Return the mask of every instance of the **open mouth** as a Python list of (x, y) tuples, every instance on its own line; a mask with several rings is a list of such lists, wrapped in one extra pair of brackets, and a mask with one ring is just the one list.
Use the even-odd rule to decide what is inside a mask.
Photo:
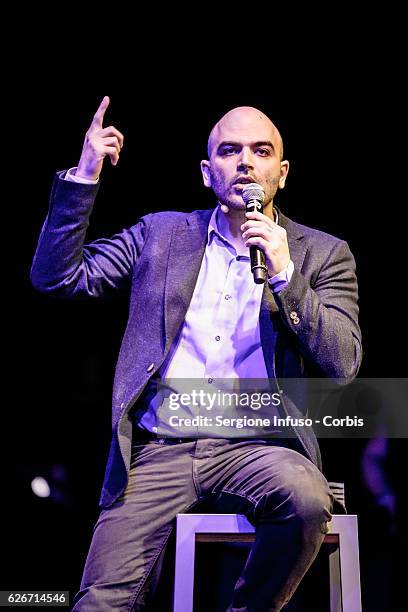
[(255, 183), (255, 180), (250, 177), (246, 176), (242, 177), (238, 177), (234, 182), (234, 184), (246, 184)]

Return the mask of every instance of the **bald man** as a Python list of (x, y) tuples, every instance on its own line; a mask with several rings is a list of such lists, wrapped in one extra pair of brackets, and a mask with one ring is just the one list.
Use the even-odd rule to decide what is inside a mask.
[[(101, 511), (94, 530), (80, 588), (74, 600), (74, 611), (154, 610), (154, 598), (166, 550), (171, 557), (176, 514), (189, 512), (243, 513), (256, 528), (256, 537), (244, 569), (230, 596), (228, 610), (279, 610), (288, 602), (314, 559), (324, 538), (335, 500), (322, 471), (318, 444), (312, 428), (293, 425), (284, 431), (273, 425), (238, 427), (238, 417), (254, 416), (254, 408), (219, 410), (220, 425), (206, 400), (230, 380), (235, 390), (247, 380), (265, 381), (267, 388), (278, 391), (284, 378), (298, 379), (297, 397), (303, 398), (302, 381), (313, 375), (348, 382), (355, 377), (361, 361), (361, 338), (358, 323), (357, 288), (353, 255), (344, 241), (291, 221), (273, 204), (276, 192), (284, 187), (289, 168), (278, 129), (262, 112), (249, 106), (232, 109), (213, 127), (208, 142), (208, 158), (200, 163), (204, 184), (215, 193), (215, 209), (184, 213), (167, 211), (144, 216), (132, 227), (113, 236), (84, 246), (85, 236), (105, 156), (116, 166), (125, 138), (114, 126), (102, 127), (109, 99), (104, 97), (88, 130), (78, 167), (58, 173), (52, 190), (51, 203), (34, 259), (31, 278), (36, 289), (62, 297), (102, 297), (130, 284), (129, 318), (118, 359), (113, 392), (113, 434), (100, 501)], [(274, 394), (276, 401), (258, 414), (288, 418), (293, 423), (307, 411), (292, 398)], [(265, 192), (264, 212), (246, 213), (242, 193), (247, 183), (258, 183)], [(249, 264), (249, 247), (254, 244), (264, 251), (268, 274), (264, 284), (254, 283)], [(188, 378), (202, 383), (198, 394), (183, 394)]]

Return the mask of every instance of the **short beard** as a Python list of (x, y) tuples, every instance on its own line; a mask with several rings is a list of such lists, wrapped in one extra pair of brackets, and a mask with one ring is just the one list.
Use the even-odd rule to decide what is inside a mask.
[[(210, 169), (210, 174), (212, 189), (217, 198), (219, 203), (227, 206), (231, 210), (241, 211), (245, 211), (245, 204), (242, 199), (242, 202), (233, 201), (229, 199), (224, 197), (220, 197), (219, 192), (223, 191), (224, 186), (216, 177)], [(268, 197), (268, 201), (264, 203), (265, 207), (272, 202), (275, 196), (278, 189), (279, 183), (279, 176), (272, 179), (268, 184), (272, 192), (270, 196)]]
[(235, 200), (234, 201), (228, 198), (221, 196), (221, 193), (224, 192), (224, 184), (219, 182), (212, 172), (210, 171), (212, 189), (220, 204), (226, 205), (231, 210), (241, 210), (239, 211), (245, 210), (245, 205), (243, 201), (239, 202)]

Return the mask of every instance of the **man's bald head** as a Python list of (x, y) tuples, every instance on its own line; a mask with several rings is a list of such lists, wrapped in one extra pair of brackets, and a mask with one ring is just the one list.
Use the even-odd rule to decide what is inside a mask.
[(265, 195), (264, 208), (270, 216), (274, 196), (278, 190), (284, 187), (289, 167), (289, 161), (283, 159), (283, 148), (281, 135), (276, 127), (268, 117), (256, 108), (244, 106), (232, 109), (218, 121), (212, 130), (208, 142), (208, 160), (201, 160), (201, 169), (204, 185), (212, 189), (221, 205), (227, 206), (229, 210), (241, 211), (245, 209), (245, 204), (242, 197), (243, 185), (249, 181), (257, 183), (263, 188)]
[(277, 128), (267, 116), (259, 110), (253, 107), (245, 106), (234, 108), (224, 115), (212, 129), (208, 139), (208, 158), (210, 159), (215, 146), (228, 137), (233, 137), (234, 133), (242, 133), (243, 130), (249, 133), (256, 128), (262, 127), (266, 130), (270, 132), (271, 141), (280, 160), (283, 160), (283, 143), (282, 138)]

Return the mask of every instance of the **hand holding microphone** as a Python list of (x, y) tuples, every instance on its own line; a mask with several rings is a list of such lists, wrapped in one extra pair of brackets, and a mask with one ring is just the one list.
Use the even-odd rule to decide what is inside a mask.
[(254, 278), (254, 282), (258, 284), (264, 283), (268, 277), (272, 277), (287, 268), (290, 261), (290, 256), (286, 230), (277, 224), (269, 217), (263, 214), (263, 207), (265, 196), (264, 190), (258, 183), (249, 183), (242, 189), (242, 197), (246, 205), (246, 214), (247, 220), (241, 227), (245, 244), (250, 247), (250, 256), (251, 268)]
[[(258, 211), (259, 213), (263, 213), (263, 205), (265, 197), (264, 191), (260, 185), (256, 183), (249, 183), (244, 186), (242, 192), (242, 197), (246, 206), (246, 212), (251, 212)], [(260, 284), (266, 281), (268, 272), (266, 264), (265, 255), (264, 251), (256, 245), (250, 245), (250, 256), (251, 270), (256, 284)]]

